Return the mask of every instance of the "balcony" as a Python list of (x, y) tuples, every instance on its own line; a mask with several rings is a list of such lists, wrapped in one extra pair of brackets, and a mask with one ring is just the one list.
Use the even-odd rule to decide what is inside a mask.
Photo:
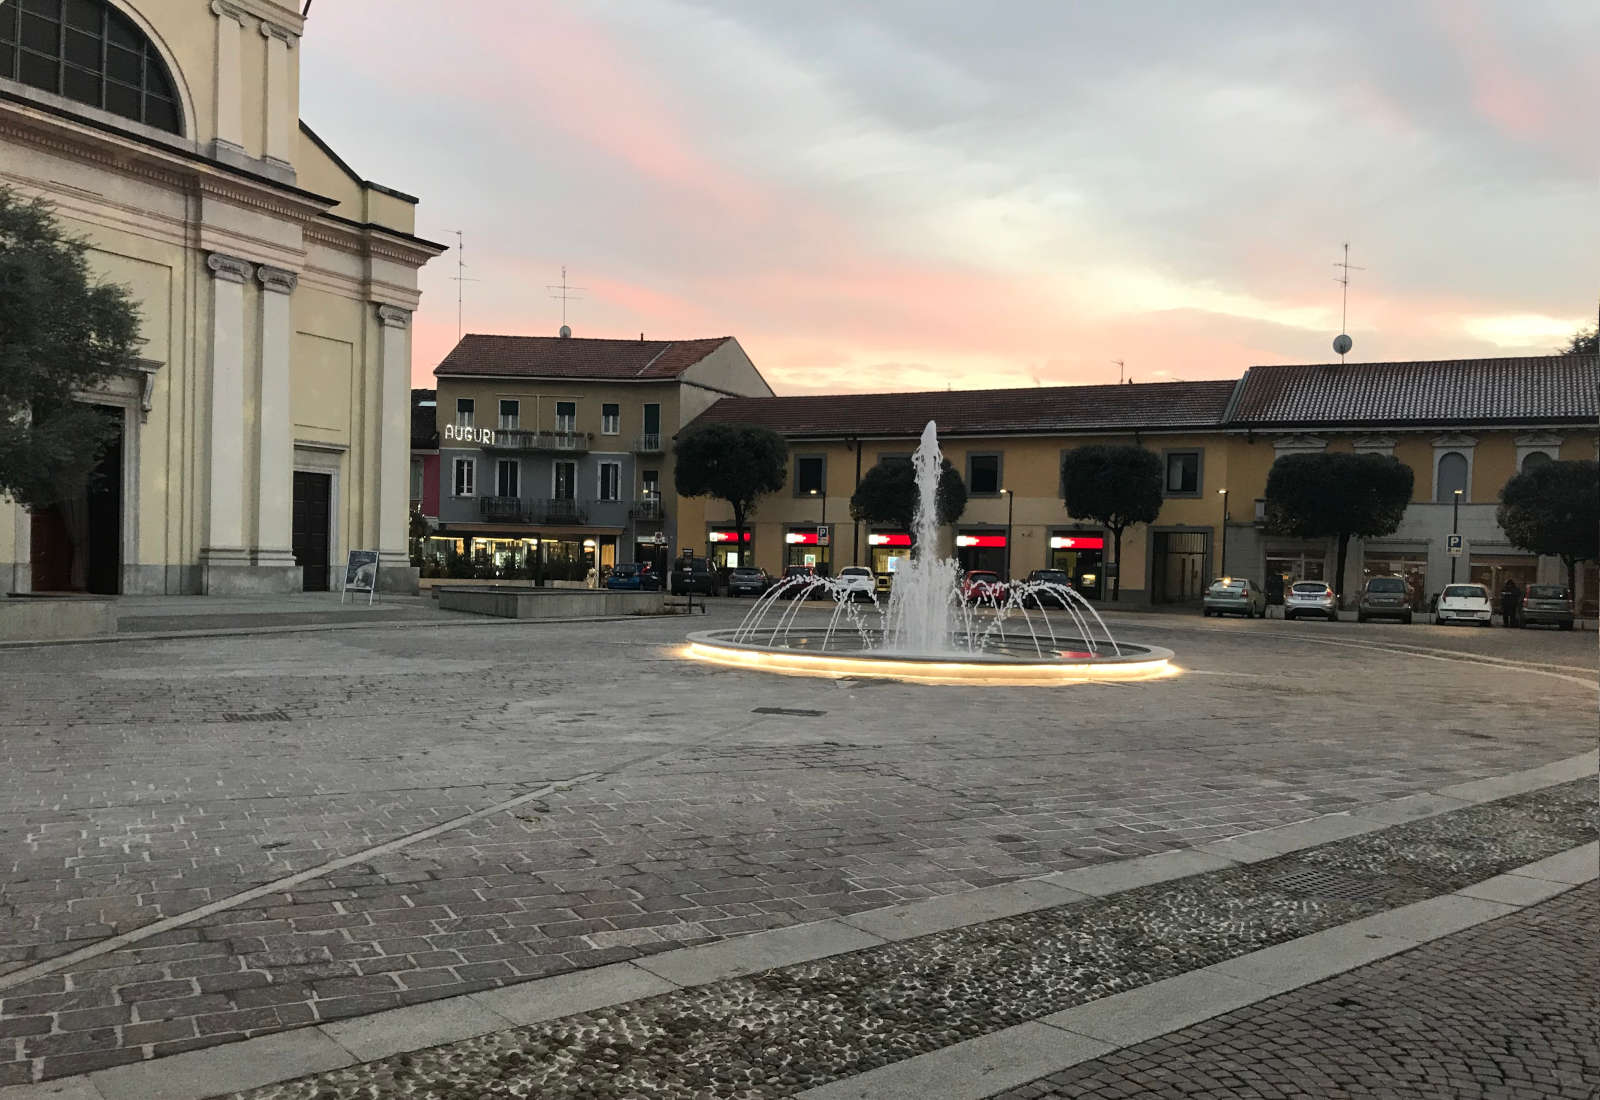
[(498, 429), (493, 434), (493, 441), (482, 444), (485, 450), (499, 451), (585, 453), (589, 451), (592, 440), (592, 433), (583, 432), (516, 429)]
[(496, 497), (479, 497), (480, 517), (485, 521), (535, 525), (540, 524), (555, 524), (581, 526), (588, 523), (587, 511), (576, 501), (568, 499), (533, 500), (515, 497)]
[(633, 450), (636, 454), (659, 454), (664, 452), (663, 439), (661, 433), (642, 433), (635, 438)]
[(634, 521), (658, 522), (663, 519), (664, 512), (662, 500), (658, 497), (649, 497), (635, 500), (631, 505), (629, 514)]

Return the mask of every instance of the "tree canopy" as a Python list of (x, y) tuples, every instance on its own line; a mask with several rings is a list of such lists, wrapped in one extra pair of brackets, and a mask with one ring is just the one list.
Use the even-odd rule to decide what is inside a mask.
[(787, 481), (787, 446), (782, 437), (770, 429), (749, 425), (714, 422), (692, 427), (677, 437), (674, 478), (677, 494), (687, 497), (711, 496), (726, 501), (733, 511), (738, 546), (744, 547), (743, 533), (762, 496), (781, 490)]
[(1348, 544), (1351, 537), (1369, 538), (1389, 535), (1397, 529), (1411, 500), (1414, 486), (1414, 471), (1387, 454), (1323, 453), (1289, 454), (1278, 458), (1269, 472), (1266, 488), (1266, 521), (1269, 531), (1294, 538), (1338, 538), (1338, 560), (1335, 588), (1342, 594)]
[(1560, 353), (1565, 355), (1588, 354), (1600, 354), (1600, 328), (1592, 327), (1581, 328), (1570, 337), (1567, 343), (1560, 349)]
[(0, 491), (31, 509), (43, 508), (81, 492), (114, 426), (75, 395), (97, 388), (119, 372), (133, 369), (139, 340), (139, 314), (125, 288), (92, 281), (86, 257), (88, 243), (65, 234), (48, 204), (0, 187), (0, 378)]
[[(894, 460), (879, 462), (864, 474), (850, 500), (850, 513), (855, 520), (895, 527), (898, 531), (914, 532), (913, 522), (918, 500), (915, 469), (911, 461)], [(965, 510), (968, 494), (964, 480), (949, 460), (944, 459), (936, 494), (939, 526), (947, 526), (957, 521)]]
[(1064, 504), (1069, 515), (1098, 523), (1112, 532), (1116, 570), (1112, 575), (1112, 600), (1120, 597), (1120, 548), (1123, 531), (1133, 524), (1155, 522), (1163, 501), (1161, 460), (1155, 453), (1136, 445), (1091, 445), (1068, 450), (1062, 460), (1061, 479)]
[(1496, 518), (1512, 544), (1538, 554), (1558, 556), (1568, 565), (1569, 584), (1573, 583), (1577, 561), (1600, 560), (1600, 464), (1590, 460), (1565, 460), (1542, 463), (1524, 470), (1509, 480), (1503, 488)]

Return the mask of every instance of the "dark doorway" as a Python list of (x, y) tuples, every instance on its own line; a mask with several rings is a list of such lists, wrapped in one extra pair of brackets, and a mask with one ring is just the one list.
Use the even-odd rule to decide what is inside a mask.
[(330, 575), (330, 524), (332, 475), (297, 471), (294, 473), (293, 494), (292, 547), (296, 563), (303, 569), (303, 590), (308, 591), (328, 591)]
[(109, 431), (101, 454), (89, 475), (86, 487), (80, 495), (32, 514), (30, 557), (33, 591), (82, 591), (113, 596), (121, 591), (123, 515), (123, 412), (119, 408), (95, 406), (95, 411), (106, 419)]
[(1204, 531), (1179, 531), (1154, 533), (1154, 552), (1152, 566), (1152, 602), (1161, 603), (1201, 600), (1209, 578), (1205, 576), (1210, 533)]

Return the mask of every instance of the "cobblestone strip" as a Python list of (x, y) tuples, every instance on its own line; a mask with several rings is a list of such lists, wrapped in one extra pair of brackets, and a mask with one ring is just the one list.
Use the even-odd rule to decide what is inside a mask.
[[(1600, 826), (1600, 811), (1592, 778), (1238, 867), (679, 991), (235, 1094), (242, 1100), (344, 1100), (372, 1096), (521, 1098), (603, 1100), (650, 1096), (688, 1100), (780, 1097), (1024, 1024), (1088, 1002), (1181, 975), (1458, 890), (1585, 843)], [(161, 1070), (158, 1065), (110, 1070), (96, 1076), (104, 1091)]]
[(1384, 960), (1080, 1064), (995, 1096), (997, 1100), (1117, 1100), (1133, 1096), (1155, 1100), (1220, 1100), (1242, 1096), (1273, 1100), (1309, 1097), (1381, 1096), (1395, 1100), (1428, 1100), (1446, 1096), (1464, 1100), (1587, 1100), (1600, 1094), (1600, 961), (1592, 940), (1600, 919), (1600, 886), (1591, 885)]
[[(301, 884), (392, 853), (450, 831), (517, 807), (598, 777), (599, 772), (547, 783), (535, 789), (430, 827), (337, 858), (324, 863), (148, 924), (128, 932), (96, 941), (90, 945), (23, 968), (0, 975), (0, 994), (69, 967), (182, 928), (217, 913), (243, 905), (251, 901), (281, 893)], [(0, 1037), (8, 1034), (0, 1023)]]

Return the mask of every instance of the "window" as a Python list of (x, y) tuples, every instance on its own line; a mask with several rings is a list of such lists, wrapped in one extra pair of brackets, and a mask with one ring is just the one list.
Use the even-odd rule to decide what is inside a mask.
[(27, 0), (0, 5), (0, 76), (172, 133), (181, 133), (180, 113), (170, 74), (155, 48), (133, 22), (102, 0)]
[(825, 457), (817, 455), (797, 456), (795, 462), (795, 476), (794, 483), (796, 496), (821, 495), (825, 490)]
[(497, 461), (496, 474), (496, 495), (503, 497), (510, 497), (514, 498), (519, 496), (519, 485), (520, 463), (514, 459), (502, 459)]
[(553, 464), (553, 499), (569, 501), (575, 499), (576, 470), (576, 463), (569, 461), (558, 461)]
[(413, 457), (410, 462), (410, 500), (415, 501), (420, 501), (423, 495), (424, 467), (422, 458)]
[(600, 462), (599, 467), (598, 499), (605, 501), (614, 501), (620, 499), (620, 478), (621, 464), (616, 462)]
[(998, 495), (1001, 489), (1001, 456), (997, 454), (969, 454), (967, 481), (969, 493), (975, 496)]
[(458, 497), (470, 497), (475, 495), (475, 478), (476, 460), (472, 458), (455, 458), (454, 463), (454, 495)]
[(616, 435), (620, 433), (620, 405), (613, 403), (604, 403), (602, 407), (602, 434), (609, 435)]
[(556, 406), (556, 432), (571, 433), (576, 430), (576, 403), (572, 401), (557, 401)]
[(1456, 451), (1447, 451), (1438, 460), (1437, 470), (1436, 503), (1452, 503), (1456, 489), (1461, 491), (1465, 499), (1466, 495), (1469, 466), (1466, 456)]
[(643, 430), (646, 435), (658, 437), (661, 431), (660, 412), (660, 405), (656, 403), (648, 403), (643, 406)]
[(1175, 451), (1166, 453), (1166, 470), (1165, 495), (1169, 497), (1178, 496), (1198, 496), (1200, 492), (1200, 451)]
[(474, 426), (475, 404), (474, 398), (458, 398), (456, 402), (456, 427), (469, 428)]
[(651, 469), (642, 471), (640, 476), (642, 496), (646, 499), (657, 499), (659, 495), (659, 471)]
[(520, 401), (501, 399), (499, 403), (499, 428), (503, 430), (513, 430), (519, 428), (520, 416)]
[(1524, 458), (1522, 464), (1522, 470), (1526, 471), (1551, 461), (1551, 457), (1548, 453), (1541, 451), (1531, 451)]

